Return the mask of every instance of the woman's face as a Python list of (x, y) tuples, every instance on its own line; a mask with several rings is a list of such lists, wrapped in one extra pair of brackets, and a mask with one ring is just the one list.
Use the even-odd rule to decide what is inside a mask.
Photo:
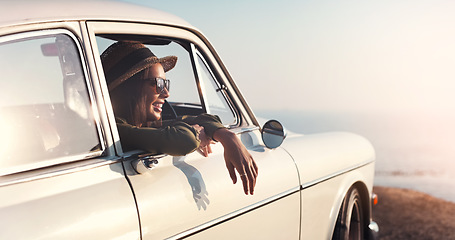
[(157, 92), (156, 87), (156, 83), (155, 78), (161, 78), (165, 79), (165, 73), (163, 68), (161, 64), (157, 63), (148, 68), (144, 70), (144, 80), (145, 80), (143, 89), (143, 93), (146, 94), (147, 120), (150, 121), (155, 121), (161, 119), (162, 107), (165, 101), (165, 99), (169, 97), (169, 93), (166, 88), (162, 93)]

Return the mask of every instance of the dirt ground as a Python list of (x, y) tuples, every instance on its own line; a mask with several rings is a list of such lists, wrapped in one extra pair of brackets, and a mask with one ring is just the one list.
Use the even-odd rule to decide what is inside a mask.
[(423, 193), (405, 189), (382, 187), (374, 186), (374, 192), (378, 195), (379, 203), (373, 209), (373, 216), (380, 228), (380, 240), (386, 240), (455, 240), (455, 203), (439, 199)]

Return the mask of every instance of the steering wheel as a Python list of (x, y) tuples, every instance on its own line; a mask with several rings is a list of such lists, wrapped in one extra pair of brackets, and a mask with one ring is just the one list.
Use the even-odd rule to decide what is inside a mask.
[(171, 104), (166, 100), (165, 101), (163, 105), (162, 119), (166, 120), (175, 119), (178, 117), (178, 116), (175, 110)]

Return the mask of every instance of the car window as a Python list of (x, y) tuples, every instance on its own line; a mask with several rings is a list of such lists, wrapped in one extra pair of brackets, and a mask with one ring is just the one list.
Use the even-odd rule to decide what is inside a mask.
[(201, 91), (203, 91), (203, 95), (206, 96), (206, 101), (207, 113), (217, 115), (222, 119), (223, 124), (228, 125), (232, 125), (236, 123), (236, 118), (233, 109), (229, 103), (226, 94), (224, 86), (219, 83), (216, 79), (213, 73), (209, 67), (207, 63), (201, 54), (197, 50), (196, 58), (196, 62), (199, 75), (199, 80), (201, 84)]
[[(236, 123), (236, 118), (233, 109), (230, 105), (224, 90), (217, 81), (201, 54), (195, 54), (194, 46), (190, 43), (183, 41), (158, 37), (142, 36), (109, 35), (103, 34), (96, 37), (98, 47), (100, 54), (112, 44), (118, 41), (140, 41), (152, 51), (159, 58), (172, 55), (178, 57), (176, 66), (171, 70), (166, 73), (166, 78), (170, 80), (170, 95), (167, 99), (171, 106), (178, 116), (187, 115), (197, 115), (203, 113), (208, 113), (217, 115), (221, 118), (223, 125), (232, 125)], [(169, 108), (163, 107), (163, 119), (167, 119), (171, 115)]]
[[(170, 96), (167, 100), (175, 104), (187, 104), (201, 107), (201, 103), (197, 88), (195, 84), (194, 76), (188, 51), (179, 44), (173, 41), (166, 41), (164, 44), (160, 41), (155, 41), (155, 44), (145, 44), (157, 57), (172, 56), (177, 56), (178, 59), (176, 67), (170, 71), (166, 73), (166, 78), (171, 80), (171, 89)], [(97, 36), (96, 38), (100, 54), (113, 43), (118, 41), (106, 37)]]
[(101, 147), (99, 136), (93, 115), (85, 76), (77, 46), (72, 37), (65, 31), (51, 31), (53, 34), (34, 33), (22, 34), (0, 38), (0, 70), (1, 74), (0, 89), (0, 172), (7, 172), (13, 169), (25, 169), (53, 162), (60, 162), (55, 159), (80, 159), (99, 151)]

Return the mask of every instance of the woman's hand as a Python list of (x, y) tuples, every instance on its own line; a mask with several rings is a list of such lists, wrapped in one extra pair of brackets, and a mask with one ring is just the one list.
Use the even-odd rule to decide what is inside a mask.
[(198, 139), (200, 140), (200, 144), (198, 149), (197, 150), (199, 153), (205, 157), (208, 157), (208, 154), (212, 153), (211, 146), (209, 145), (214, 143), (212, 139), (207, 136), (205, 132), (203, 127), (196, 124), (191, 126), (198, 132)]
[(224, 156), (227, 168), (230, 176), (234, 184), (238, 181), (235, 172), (235, 168), (239, 174), (243, 184), (244, 191), (246, 195), (254, 193), (254, 189), (258, 173), (258, 168), (254, 160), (251, 155), (243, 144), (237, 136), (233, 133), (227, 129), (222, 128), (215, 131), (213, 138), (218, 141), (223, 145), (224, 149)]

